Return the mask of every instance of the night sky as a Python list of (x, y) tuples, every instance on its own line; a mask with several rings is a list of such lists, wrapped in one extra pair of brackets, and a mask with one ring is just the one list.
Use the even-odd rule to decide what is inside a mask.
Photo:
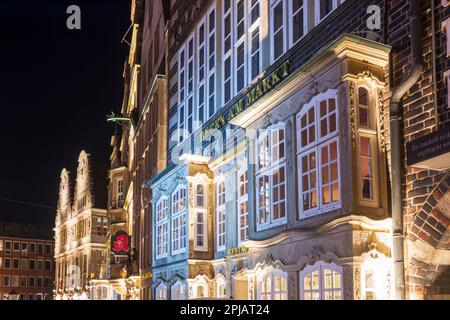
[[(67, 167), (71, 172), (71, 178), (75, 179), (76, 168), (79, 152), (84, 149), (92, 155), (94, 161), (108, 163), (110, 137), (114, 128), (106, 122), (106, 115), (112, 111), (119, 112), (122, 100), (123, 86), (122, 72), (128, 48), (121, 40), (130, 25), (130, 0), (23, 0), (1, 0), (0, 5), (0, 104), (2, 120), (0, 127), (1, 146), (0, 153), (0, 220), (15, 221), (53, 226), (57, 202), (59, 178), (62, 168)], [(81, 30), (67, 30), (66, 21), (69, 16), (65, 11), (72, 3), (81, 7)], [(1, 198), (33, 203), (53, 208), (46, 208), (5, 201)]]

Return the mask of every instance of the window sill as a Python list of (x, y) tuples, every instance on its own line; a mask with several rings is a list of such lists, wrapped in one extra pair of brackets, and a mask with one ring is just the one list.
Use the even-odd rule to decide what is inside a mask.
[(277, 227), (283, 225), (285, 225), (287, 223), (287, 219), (283, 219), (283, 220), (276, 221), (270, 224), (257, 225), (257, 232), (266, 230)]
[(341, 209), (341, 204), (340, 202), (332, 205), (329, 205), (320, 209), (307, 212), (300, 213), (299, 218), (300, 216), (299, 221), (304, 220), (317, 216), (328, 213), (335, 210)]

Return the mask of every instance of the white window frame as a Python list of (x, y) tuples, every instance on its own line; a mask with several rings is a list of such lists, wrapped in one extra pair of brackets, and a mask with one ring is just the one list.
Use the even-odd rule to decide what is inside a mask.
[[(4, 275), (3, 278), (2, 286), (5, 287), (10, 287), (11, 285), (11, 279), (9, 275)], [(5, 283), (5, 279), (8, 279), (8, 283), (6, 286)]]
[[(182, 282), (179, 280), (177, 280), (171, 287), (171, 300), (186, 300), (187, 296), (186, 295), (186, 284)], [(178, 293), (177, 291), (178, 289)]]
[[(208, 245), (207, 224), (207, 217), (206, 210), (204, 209), (196, 209), (195, 212), (195, 226), (194, 231), (195, 229), (194, 240), (194, 249), (195, 251), (199, 251), (206, 252), (208, 249)], [(203, 246), (198, 245), (198, 240), (197, 238), (199, 233), (198, 226), (199, 228), (198, 219), (198, 215), (201, 214), (203, 219), (202, 229), (203, 241)]]
[[(287, 51), (288, 46), (287, 31), (288, 25), (286, 22), (286, 13), (287, 9), (285, 0), (271, 0), (270, 5), (270, 54), (271, 62), (273, 63), (280, 59)], [(282, 25), (283, 31), (283, 49), (281, 55), (275, 59), (275, 41), (274, 36), (275, 38), (274, 21), (274, 8), (280, 3), (282, 3), (283, 11), (283, 21)]]
[(117, 193), (116, 197), (117, 201), (117, 207), (119, 208), (123, 206), (124, 202), (124, 182), (123, 178), (119, 178), (116, 182), (117, 188)]
[(322, 22), (324, 20), (332, 13), (338, 8), (338, 6), (342, 4), (346, 0), (333, 0), (332, 7), (331, 11), (328, 14), (321, 18), (320, 15), (320, 0), (313, 0), (315, 1), (314, 6), (315, 26), (316, 26)]
[[(218, 62), (217, 55), (217, 13), (215, 4), (210, 7), (207, 13), (206, 36), (206, 49), (207, 47), (206, 62), (207, 69), (206, 74), (206, 89), (205, 91), (206, 95), (205, 99), (206, 105), (205, 109), (206, 113), (205, 121), (209, 120), (216, 112), (217, 108), (216, 101), (216, 79), (217, 81), (216, 67)], [(211, 15), (214, 14), (214, 28), (211, 28)], [(213, 50), (211, 50), (210, 43), (210, 38), (213, 38), (214, 46)], [(210, 64), (211, 58), (214, 62), (214, 65)], [(212, 87), (210, 80), (213, 76)]]
[[(222, 73), (221, 77), (222, 79), (222, 101), (224, 106), (233, 99), (234, 85), (233, 69), (234, 63), (233, 59), (234, 45), (234, 1), (230, 1), (230, 8), (225, 12), (225, 2), (228, 0), (224, 0), (222, 6), (222, 43)], [(230, 16), (230, 49), (227, 51), (225, 51), (225, 20), (228, 15)], [(225, 63), (227, 59), (230, 59), (230, 78), (225, 78)], [(225, 88), (225, 83), (229, 80), (230, 82), (230, 99), (226, 101)]]
[[(309, 218), (317, 215), (326, 213), (340, 208), (342, 196), (341, 185), (340, 155), (339, 132), (339, 108), (337, 90), (331, 89), (324, 93), (322, 93), (314, 97), (308, 104), (304, 105), (300, 113), (297, 114), (297, 159), (298, 179), (299, 183), (298, 194), (300, 213), (300, 220)], [(328, 204), (322, 204), (322, 169), (321, 171), (322, 159), (321, 153), (322, 147), (337, 142), (337, 162), (338, 194), (339, 200)], [(305, 210), (303, 204), (303, 181), (302, 158), (314, 151), (316, 155), (316, 182), (315, 184), (316, 188), (317, 206), (311, 209)], [(325, 100), (331, 100), (335, 99), (335, 112), (331, 113), (336, 115), (336, 130), (332, 132), (328, 132), (324, 137), (320, 137), (320, 103)], [(301, 145), (301, 131), (302, 133), (301, 118), (308, 113), (311, 108), (314, 108), (315, 122), (314, 128), (315, 132), (315, 140), (310, 143), (308, 138), (308, 143), (305, 147)], [(329, 114), (321, 119), (328, 119)], [(312, 126), (308, 125), (308, 128)]]
[(155, 292), (155, 300), (166, 300), (168, 299), (167, 294), (167, 286), (163, 283), (161, 283), (156, 287)]
[[(248, 34), (247, 25), (247, 11), (248, 13), (246, 2), (248, 0), (235, 0), (233, 5), (234, 13), (234, 18), (233, 25), (234, 23), (233, 31), (235, 39), (233, 48), (234, 62), (233, 67), (234, 85), (233, 92), (235, 97), (239, 92), (245, 89), (248, 83), (248, 76), (247, 72), (248, 60), (248, 51), (247, 38)], [(243, 15), (242, 22), (244, 25), (244, 31), (241, 38), (237, 38), (238, 36), (238, 29), (237, 31), (239, 21), (237, 21), (238, 17), (238, 3), (242, 2), (243, 10), (244, 10)], [(243, 51), (243, 58), (244, 58), (242, 66), (237, 66), (238, 60), (238, 49), (242, 44), (244, 48)], [(243, 84), (242, 88), (238, 89), (238, 77), (239, 67), (243, 68)]]
[[(376, 94), (374, 98), (374, 92), (379, 91), (376, 89), (371, 89), (370, 86), (361, 84), (358, 85), (357, 96), (357, 124), (358, 128), (357, 141), (357, 152), (358, 174), (358, 193), (360, 204), (364, 206), (375, 207), (379, 207), (379, 183), (378, 178), (379, 174), (378, 157), (378, 138), (377, 121), (376, 117), (377, 111)], [(362, 155), (361, 140), (363, 138), (369, 139), (371, 157), (365, 157), (370, 159), (372, 174), (371, 178), (372, 184), (372, 191), (373, 195), (372, 199), (363, 197), (362, 192), (363, 183), (362, 170), (360, 160), (364, 156)], [(359, 120), (361, 108), (367, 109), (369, 118), (369, 127), (362, 127)], [(368, 106), (360, 106), (359, 92), (361, 88), (367, 91)]]
[[(249, 240), (249, 200), (248, 196), (249, 188), (248, 170), (247, 165), (243, 165), (238, 172), (237, 182), (238, 186), (238, 241), (241, 246), (244, 243)], [(241, 211), (241, 206), (247, 207), (245, 212)], [(242, 218), (246, 221), (246, 224), (241, 224)], [(244, 188), (244, 194), (241, 194), (241, 188)], [(242, 232), (246, 233), (245, 234), (245, 238), (242, 237)], [(241, 177), (244, 177), (244, 182), (241, 181)]]
[[(13, 246), (12, 241), (6, 240), (5, 241), (5, 255), (10, 255), (13, 250)], [(9, 250), (7, 249), (8, 245), (7, 245), (9, 242)]]
[[(282, 225), (287, 223), (287, 185), (286, 162), (286, 129), (284, 123), (280, 122), (260, 131), (256, 148), (257, 152), (258, 166), (256, 174), (257, 216), (257, 231), (259, 231)], [(274, 219), (274, 197), (273, 193), (275, 185), (273, 179), (275, 172), (282, 170), (284, 170), (284, 217)], [(261, 224), (260, 217), (260, 203), (259, 199), (260, 195), (259, 182), (260, 179), (266, 179), (267, 177), (269, 181), (269, 204), (268, 202), (269, 210), (268, 220)], [(273, 158), (273, 153), (274, 147), (278, 147), (278, 153), (280, 149), (280, 142), (274, 145), (273, 140), (273, 131), (283, 131), (283, 157), (275, 160)], [(266, 166), (260, 167), (260, 157), (261, 153), (260, 151), (261, 141), (265, 140), (267, 138), (268, 146), (268, 152), (264, 152), (264, 157), (267, 157)], [(281, 216), (281, 212), (279, 212), (279, 216)], [(281, 200), (277, 204), (282, 202)]]
[[(315, 289), (307, 290), (309, 292), (315, 292), (319, 294), (319, 300), (324, 300), (325, 292), (328, 291), (336, 292), (340, 291), (340, 299), (343, 299), (343, 288), (344, 282), (343, 275), (343, 271), (342, 267), (337, 265), (333, 263), (326, 263), (322, 261), (318, 261), (313, 265), (309, 265), (304, 268), (300, 273), (300, 282), (299, 280), (300, 288), (300, 299), (305, 300), (304, 280), (307, 275), (312, 273), (318, 270), (319, 276), (319, 287), (316, 291)], [(333, 288), (329, 289), (325, 289), (324, 270), (330, 270), (336, 272), (340, 274), (340, 288), (336, 289), (334, 287), (334, 276), (333, 278)]]
[[(261, 0), (256, 0), (254, 4), (252, 4), (252, 0), (248, 0), (248, 10), (247, 14), (248, 20), (248, 55), (248, 83), (250, 83), (260, 75), (262, 71), (262, 40), (261, 33), (262, 9)], [(253, 56), (258, 55), (259, 61), (258, 69), (255, 77), (252, 76), (253, 72), (252, 65)], [(257, 52), (253, 52), (253, 33), (258, 30), (258, 48)], [(259, 6), (259, 17), (254, 21), (252, 21), (252, 9), (257, 6)]]
[(3, 250), (3, 239), (0, 239), (0, 252), (4, 251)]
[[(196, 42), (195, 35), (193, 32), (188, 38), (186, 42), (186, 63), (187, 71), (186, 86), (187, 90), (185, 104), (185, 110), (186, 114), (185, 121), (185, 128), (188, 138), (195, 130), (194, 122), (195, 116), (195, 108), (197, 103), (196, 98), (196, 78), (197, 80), (196, 71), (195, 55), (196, 49)], [(189, 45), (192, 40), (192, 56), (189, 55)], [(189, 66), (192, 62), (192, 76), (190, 79)], [(189, 90), (189, 83), (192, 79), (192, 90)], [(192, 101), (192, 110), (189, 110), (190, 101)]]
[[(288, 275), (287, 273), (279, 269), (268, 268), (270, 269), (265, 271), (258, 277), (257, 282), (257, 300), (288, 300)], [(270, 292), (267, 291), (267, 287), (263, 291), (263, 283), (267, 286), (267, 280), (270, 280)], [(281, 285), (280, 291), (276, 291), (276, 282), (277, 278), (280, 278), (280, 287)], [(283, 279), (287, 291), (283, 291), (282, 286), (283, 288)], [(274, 299), (275, 295), (279, 297), (279, 299)], [(263, 299), (262, 295), (265, 295), (265, 298)]]
[[(206, 113), (207, 105), (207, 64), (208, 54), (207, 39), (208, 41), (207, 32), (207, 16), (204, 16), (199, 22), (196, 29), (196, 33), (197, 43), (195, 53), (197, 65), (194, 69), (196, 70), (196, 82), (197, 84), (194, 91), (196, 91), (197, 99), (197, 103), (195, 103), (197, 111), (195, 118), (197, 122), (195, 126), (194, 125), (194, 130), (200, 128), (205, 122), (207, 118), (207, 111)], [(203, 75), (202, 73), (200, 69), (201, 49), (203, 49)], [(202, 107), (200, 104), (200, 87), (203, 86), (203, 102)], [(203, 25), (203, 43), (200, 43), (200, 30)], [(201, 81), (200, 77), (202, 74), (203, 78)], [(200, 108), (203, 107), (202, 113)]]
[[(187, 65), (186, 61), (187, 53), (187, 48), (185, 43), (180, 48), (178, 54), (178, 115), (177, 123), (178, 127), (178, 142), (180, 143), (186, 139), (185, 135), (186, 117), (186, 112), (187, 90)], [(183, 87), (183, 96), (180, 94)], [(181, 74), (183, 74), (183, 79), (181, 79)], [(180, 63), (183, 62), (183, 64)]]
[[(225, 177), (220, 177), (216, 182), (216, 236), (217, 246), (216, 251), (221, 252), (225, 251), (226, 245), (226, 237), (227, 231), (226, 225), (227, 221), (226, 216), (226, 181)], [(223, 233), (220, 232), (220, 228), (223, 224)], [(223, 192), (220, 192), (221, 186), (223, 184)], [(223, 197), (223, 203), (220, 201)], [(223, 221), (221, 219), (223, 214)], [(221, 242), (223, 237), (223, 243)]]
[[(308, 0), (303, 0), (303, 6), (298, 11), (294, 12), (292, 11), (294, 10), (293, 5), (293, 1), (291, 0), (289, 1), (288, 2), (288, 13), (289, 35), (289, 48), (291, 48), (296, 44), (299, 42), (307, 35), (308, 31), (308, 15), (309, 5)], [(295, 40), (294, 39), (294, 32), (293, 34), (294, 26), (294, 14), (298, 13), (301, 10), (303, 10), (303, 34), (299, 39)]]
[[(179, 185), (172, 194), (172, 204), (171, 225), (172, 239), (171, 244), (172, 255), (180, 254), (186, 251), (187, 235), (187, 223), (186, 218), (187, 204), (187, 188), (183, 185)], [(174, 227), (177, 222), (178, 226)]]
[[(218, 299), (222, 299), (227, 298), (227, 294), (226, 281), (222, 274), (217, 278), (216, 283), (216, 296)], [(225, 292), (221, 292), (223, 287), (224, 291)]]
[[(164, 196), (159, 199), (156, 205), (155, 226), (155, 259), (157, 260), (165, 258), (168, 256), (169, 238), (169, 201), (168, 197)], [(160, 212), (165, 210), (166, 212), (165, 217), (160, 218)], [(158, 247), (162, 248), (158, 254)], [(160, 231), (162, 233), (159, 235)]]

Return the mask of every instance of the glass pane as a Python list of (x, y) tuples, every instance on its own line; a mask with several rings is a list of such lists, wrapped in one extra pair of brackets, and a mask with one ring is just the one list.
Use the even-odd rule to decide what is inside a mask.
[(333, 271), (333, 276), (334, 280), (333, 281), (333, 285), (334, 289), (340, 289), (341, 287), (341, 274), (339, 272)]
[(364, 88), (360, 87), (358, 91), (359, 97), (359, 104), (364, 106), (368, 106), (368, 92), (366, 88)]
[(325, 289), (331, 289), (333, 287), (332, 280), (332, 271), (328, 269), (325, 269), (324, 271)]
[(312, 274), (312, 289), (317, 290), (319, 289), (319, 271), (314, 271)]

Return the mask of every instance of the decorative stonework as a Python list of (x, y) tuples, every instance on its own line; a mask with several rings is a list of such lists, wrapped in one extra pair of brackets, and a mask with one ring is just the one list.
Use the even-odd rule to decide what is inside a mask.
[(354, 299), (356, 300), (360, 300), (361, 298), (361, 287), (360, 289), (361, 283), (360, 284), (361, 277), (360, 268), (357, 266), (354, 271)]
[(385, 111), (384, 98), (384, 94), (383, 90), (379, 90), (378, 94), (379, 106), (379, 125), (380, 141), (380, 145), (383, 152), (386, 152), (386, 138), (385, 117)]
[(351, 141), (352, 145), (352, 149), (355, 150), (356, 148), (356, 138), (357, 134), (356, 117), (356, 113), (355, 92), (355, 86), (354, 82), (350, 82), (349, 91), (349, 105), (350, 121)]

